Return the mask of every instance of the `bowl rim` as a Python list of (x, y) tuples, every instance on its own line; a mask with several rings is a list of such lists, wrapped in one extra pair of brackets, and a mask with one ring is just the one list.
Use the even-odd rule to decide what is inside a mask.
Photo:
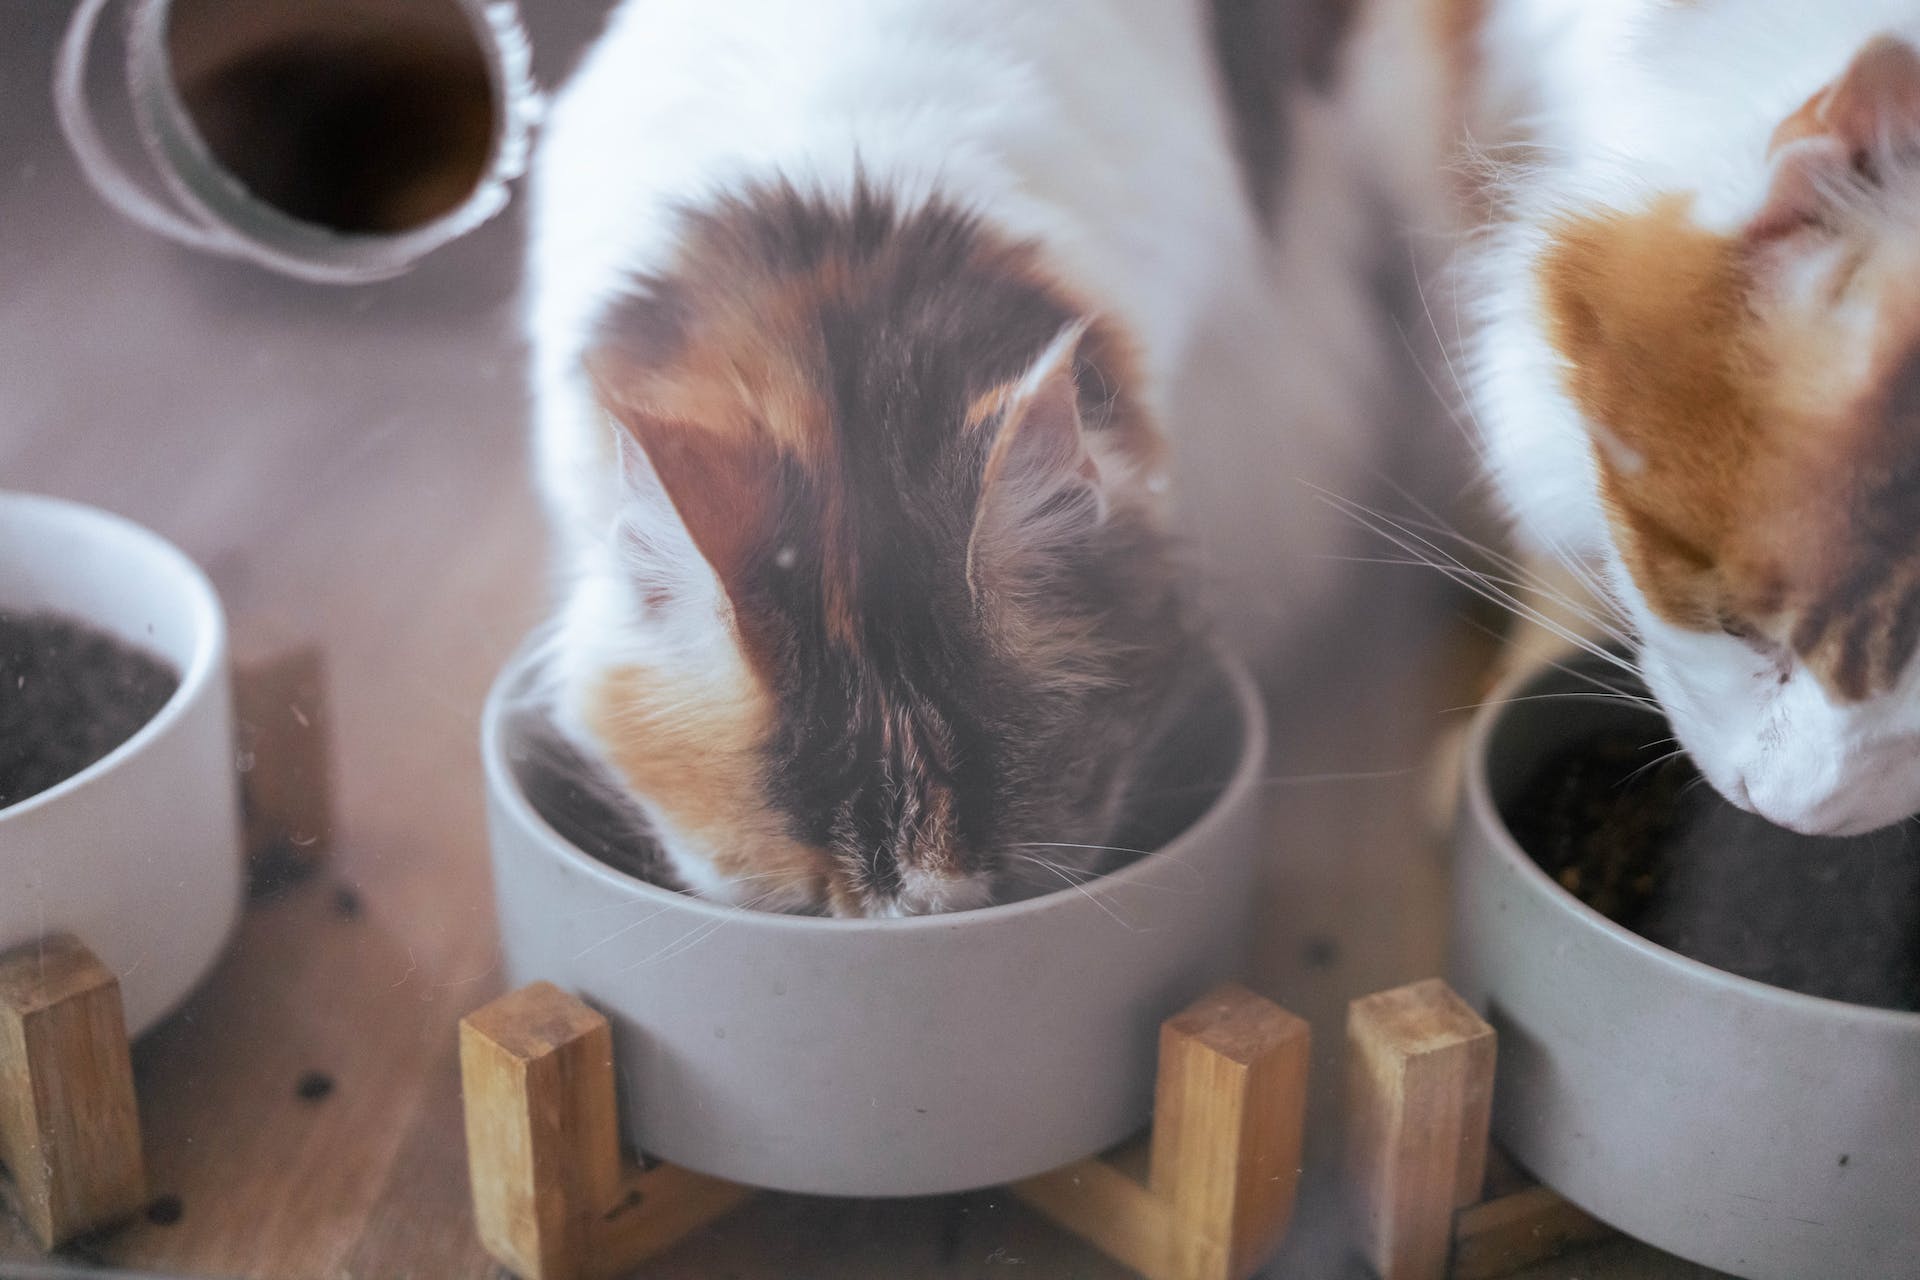
[(963, 923), (986, 925), (1059, 909), (1094, 891), (1123, 888), (1151, 874), (1242, 805), (1256, 803), (1269, 743), (1265, 704), (1244, 663), (1222, 647), (1210, 645), (1206, 651), (1214, 668), (1224, 679), (1241, 721), (1240, 744), (1233, 770), (1213, 801), (1170, 841), (1120, 868), (1076, 888), (1064, 887), (1026, 899), (960, 911), (901, 917), (824, 917), (755, 910), (665, 888), (619, 870), (582, 851), (554, 830), (530, 803), (506, 763), (503, 740), (509, 689), (517, 685), (539, 654), (541, 631), (537, 629), (509, 658), (491, 684), (482, 715), (480, 746), (487, 794), (551, 856), (593, 876), (618, 893), (738, 926), (748, 916), (756, 927), (847, 936), (949, 929)]
[[(226, 645), (224, 613), (213, 585), (201, 568), (175, 544), (140, 523), (94, 505), (37, 493), (0, 489), (0, 513), (23, 511), (34, 517), (117, 544), (114, 554), (133, 543), (177, 572), (182, 595), (192, 617), (196, 639), (191, 657), (180, 672), (178, 685), (166, 703), (119, 745), (94, 762), (40, 792), (0, 808), (0, 830), (12, 821), (59, 803), (122, 766), (168, 732), (202, 698), (204, 689), (220, 669)], [(91, 618), (80, 618), (86, 625), (107, 633), (124, 644), (132, 644)]]
[(1467, 742), (1463, 785), (1466, 814), (1495, 856), (1547, 910), (1556, 911), (1607, 944), (1623, 946), (1646, 961), (1671, 972), (1675, 978), (1728, 996), (1768, 1004), (1786, 1014), (1828, 1021), (1864, 1023), (1902, 1032), (1920, 1033), (1920, 1012), (1881, 1008), (1791, 990), (1735, 974), (1671, 950), (1636, 933), (1594, 909), (1548, 875), (1511, 834), (1492, 797), (1486, 759), (1494, 735), (1506, 718), (1534, 705), (1515, 700), (1530, 685), (1557, 672), (1577, 649), (1553, 653), (1504, 676), (1474, 718)]

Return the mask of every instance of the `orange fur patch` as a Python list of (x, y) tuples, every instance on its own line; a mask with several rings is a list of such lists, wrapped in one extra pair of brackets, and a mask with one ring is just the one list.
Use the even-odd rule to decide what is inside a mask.
[[(1896, 361), (1849, 358), (1847, 347), (1860, 339), (1824, 306), (1776, 300), (1761, 277), (1770, 268), (1751, 243), (1705, 230), (1692, 221), (1688, 200), (1669, 196), (1634, 216), (1610, 213), (1568, 219), (1555, 228), (1538, 268), (1549, 338), (1566, 361), (1565, 386), (1592, 430), (1603, 497), (1623, 560), (1654, 612), (1676, 626), (1759, 637), (1795, 650), (1837, 697), (1859, 699), (1897, 678), (1920, 630), (1920, 561), (1912, 546), (1920, 521), (1920, 494), (1908, 479), (1916, 452)], [(1901, 333), (1893, 349), (1906, 350), (1913, 334)]]
[(1717, 584), (1702, 580), (1704, 572), (1723, 562), (1729, 542), (1737, 540), (1749, 494), (1757, 424), (1753, 385), (1756, 372), (1746, 326), (1747, 272), (1734, 243), (1694, 225), (1687, 201), (1671, 196), (1639, 216), (1601, 215), (1571, 220), (1556, 228), (1540, 267), (1551, 341), (1567, 361), (1567, 387), (1588, 421), (1611, 436), (1596, 448), (1607, 503), (1629, 568), (1656, 611), (1678, 625), (1703, 629), (1715, 626), (1721, 606)]
[(764, 749), (774, 717), (771, 702), (753, 686), (741, 695), (700, 700), (684, 686), (663, 684), (660, 674), (636, 666), (611, 671), (591, 698), (585, 719), (625, 781), (686, 837), (709, 848), (715, 869), (726, 877), (756, 877), (745, 886), (750, 896), (795, 886), (804, 887), (806, 901), (824, 898), (831, 865), (827, 854), (793, 839), (782, 817), (766, 806)]

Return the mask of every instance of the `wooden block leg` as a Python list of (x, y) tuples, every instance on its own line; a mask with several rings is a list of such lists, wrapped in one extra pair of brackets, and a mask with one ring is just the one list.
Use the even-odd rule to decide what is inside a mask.
[(1350, 1004), (1347, 1028), (1347, 1096), (1349, 1190), (1363, 1254), (1383, 1280), (1441, 1280), (1447, 1273), (1456, 1210), (1479, 1201), (1485, 1174), (1495, 1052), (1494, 1031), (1437, 978), (1366, 997)]
[(462, 1020), (460, 1031), (463, 1097), (473, 1204), (482, 1243), (499, 1262), (524, 1280), (581, 1280), (618, 1275), (733, 1208), (751, 1192), (732, 1184), (664, 1164), (643, 1172), (624, 1164), (620, 1156), (610, 1029), (604, 1017), (548, 983), (536, 983), (499, 999)]
[(72, 936), (57, 935), (0, 955), (0, 1160), (11, 1174), (15, 1197), (34, 1235), (48, 1248), (137, 1212), (147, 1200), (141, 1139), (128, 1042), (116, 978)]
[(1307, 1023), (1248, 990), (1227, 986), (1162, 1024), (1149, 1176), (1144, 1185), (1105, 1160), (1089, 1159), (1016, 1185), (1014, 1190), (1038, 1209), (1152, 1280), (1241, 1280), (1259, 1268), (1285, 1232), (1294, 1202), (1303, 1129), (1310, 1039)]
[(1294, 1202), (1300, 1165), (1310, 1033), (1306, 1023), (1246, 990), (1232, 987), (1203, 1000), (1164, 1024), (1161, 1032), (1150, 1184), (1184, 1226), (1192, 1257), (1179, 1274), (1237, 1279), (1254, 1272), (1283, 1237)]

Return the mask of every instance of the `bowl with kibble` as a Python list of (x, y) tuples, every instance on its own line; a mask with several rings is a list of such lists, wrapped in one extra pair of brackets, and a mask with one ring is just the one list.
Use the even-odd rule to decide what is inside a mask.
[(0, 491), (0, 952), (61, 932), (73, 934), (118, 976), (128, 1033), (138, 1035), (176, 1005), (211, 967), (238, 917), (242, 872), (224, 617), (212, 585), (188, 557), (153, 532), (106, 511), (52, 497)]
[(1920, 1276), (1920, 827), (1911, 822), (1864, 836), (1826, 839), (1787, 832), (1724, 801), (1676, 748), (1667, 723), (1619, 666), (1584, 656), (1520, 674), (1494, 696), (1471, 732), (1455, 836), (1454, 983), (1498, 1031), (1494, 1135), (1534, 1175), (1606, 1223), (1679, 1256), (1754, 1280), (1801, 1280), (1814, 1276)]
[(1254, 929), (1255, 878), (1268, 837), (1261, 788), (1266, 743), (1263, 705), (1245, 671), (1225, 658), (1209, 664), (1181, 724), (1158, 743), (1148, 773), (1153, 797), (1118, 844), (1131, 861), (1051, 893), (966, 911), (898, 918), (829, 918), (745, 910), (667, 889), (618, 869), (621, 821), (568, 761), (536, 706), (536, 648), (509, 663), (490, 697), (482, 728), (495, 885), (507, 974), (513, 985), (546, 979), (606, 1014), (613, 1032), (623, 1132), (632, 1147), (691, 1169), (755, 1186), (806, 1193), (863, 1196), (925, 1195), (989, 1186), (1047, 1171), (1106, 1149), (1138, 1132), (1151, 1114), (1159, 1023), (1243, 969)]

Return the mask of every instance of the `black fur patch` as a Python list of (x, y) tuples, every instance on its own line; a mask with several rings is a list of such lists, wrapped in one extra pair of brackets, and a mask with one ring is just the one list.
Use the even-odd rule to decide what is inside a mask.
[[(675, 326), (699, 326), (700, 292), (722, 275), (729, 290), (760, 287), (785, 299), (807, 297), (805, 331), (789, 334), (790, 349), (804, 354), (831, 433), (804, 457), (783, 453), (768, 484), (775, 512), (762, 549), (725, 580), (746, 649), (778, 697), (778, 727), (767, 752), (769, 792), (800, 840), (834, 852), (855, 911), (896, 896), (903, 866), (962, 874), (997, 870), (997, 850), (1015, 840), (1101, 841), (1108, 800), (1163, 710), (1189, 636), (1167, 545), (1145, 518), (1122, 504), (1096, 536), (1063, 551), (1035, 592), (1029, 622), (1085, 635), (1076, 656), (1096, 678), (1076, 685), (1009, 642), (1008, 601), (971, 595), (965, 561), (996, 421), (968, 421), (979, 399), (1022, 376), (1081, 311), (1049, 278), (1033, 249), (1005, 241), (969, 212), (945, 202), (904, 210), (862, 183), (848, 200), (834, 201), (778, 186), (744, 192), (688, 214), (683, 256), (668, 278), (644, 281), (633, 309), (671, 298)], [(1136, 406), (1123, 343), (1096, 322), (1077, 372), (1086, 429), (1153, 438)], [(611, 319), (609, 334), (658, 331), (662, 326), (624, 313)]]

